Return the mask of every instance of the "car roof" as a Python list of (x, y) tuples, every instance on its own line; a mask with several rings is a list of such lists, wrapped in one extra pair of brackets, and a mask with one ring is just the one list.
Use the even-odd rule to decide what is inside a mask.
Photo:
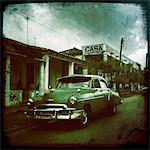
[(91, 75), (87, 74), (89, 75), (77, 74), (73, 74), (71, 75), (63, 76), (57, 79), (58, 80), (65, 78), (76, 77), (88, 77), (94, 79), (99, 78), (100, 80), (104, 80), (104, 81), (106, 80), (102, 77), (98, 75)]

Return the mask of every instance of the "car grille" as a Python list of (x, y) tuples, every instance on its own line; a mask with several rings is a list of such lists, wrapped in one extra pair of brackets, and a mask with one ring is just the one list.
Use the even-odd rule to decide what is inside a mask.
[(65, 114), (63, 115), (68, 114), (68, 111), (64, 110), (68, 107), (67, 106), (66, 104), (41, 104), (37, 106), (36, 106), (34, 111), (34, 115), (37, 116), (55, 116), (57, 114)]
[(48, 112), (36, 111), (36, 115), (41, 116), (45, 116), (54, 115), (56, 113), (54, 111)]

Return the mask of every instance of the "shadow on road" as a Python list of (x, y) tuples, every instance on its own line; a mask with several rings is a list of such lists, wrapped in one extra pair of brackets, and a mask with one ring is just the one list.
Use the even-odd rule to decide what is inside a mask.
[[(36, 127), (38, 131), (44, 131), (49, 132), (47, 131), (56, 132), (65, 131), (65, 132), (69, 131), (68, 132), (76, 130), (79, 130), (80, 129), (77, 123), (77, 120), (68, 120), (70, 121), (66, 120), (67, 121), (63, 120), (53, 122), (47, 121), (44, 122), (43, 120), (38, 120), (37, 122), (36, 120), (37, 126), (38, 127)], [(120, 112), (118, 112), (115, 114), (110, 114), (107, 112), (103, 112), (101, 113), (96, 114), (98, 115), (93, 116), (92, 120), (89, 126), (90, 126), (97, 121), (103, 120), (105, 118), (110, 119), (108, 118), (113, 117), (120, 114)]]
[(76, 124), (76, 121), (70, 121), (66, 120), (68, 121), (64, 121), (60, 120), (62, 121), (50, 122), (45, 122), (38, 120), (41, 122), (37, 122), (37, 127), (36, 127), (38, 131), (42, 131), (49, 132), (47, 131), (55, 132), (66, 131), (64, 132), (68, 131), (69, 132), (77, 129), (78, 128)]
[(122, 112), (119, 111), (114, 114), (110, 114), (112, 113), (105, 111), (107, 112), (103, 112), (97, 113), (94, 117), (93, 115), (92, 122), (95, 122), (99, 120), (99, 121), (104, 119), (105, 118), (109, 119), (115, 116), (121, 115), (119, 114)]

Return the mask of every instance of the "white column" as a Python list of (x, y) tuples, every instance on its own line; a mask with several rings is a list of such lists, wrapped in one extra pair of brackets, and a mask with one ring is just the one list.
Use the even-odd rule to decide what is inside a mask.
[(131, 91), (134, 91), (134, 87), (132, 82), (131, 85)]
[(105, 73), (101, 72), (101, 75), (104, 79), (105, 77)]
[(44, 85), (45, 91), (48, 91), (49, 81), (49, 56), (45, 55), (47, 56), (42, 57), (46, 60), (45, 69), (45, 75), (44, 73), (45, 79), (44, 77), (45, 81), (44, 79)]
[(74, 62), (69, 62), (69, 72), (68, 73), (69, 75), (74, 74)]
[(88, 74), (88, 69), (86, 68), (83, 69), (83, 74), (86, 75)]
[(113, 83), (113, 90), (116, 91), (116, 83)]
[(98, 69), (97, 72), (98, 75), (104, 77), (104, 75), (101, 69)]
[(107, 61), (107, 54), (105, 50), (103, 53), (103, 61)]
[(123, 86), (121, 82), (119, 85), (119, 88), (122, 88)]
[(41, 62), (40, 67), (40, 76), (39, 89), (39, 95), (44, 95), (44, 62)]
[(139, 83), (138, 85), (138, 91), (139, 89), (139, 92), (141, 87)]
[(6, 76), (5, 81), (6, 79), (5, 84), (5, 106), (9, 106), (10, 100), (10, 56), (6, 56)]
[(105, 73), (105, 79), (108, 83), (109, 78), (108, 80), (108, 75), (109, 74)]
[(107, 61), (107, 55), (106, 48), (107, 50), (106, 45), (107, 44), (103, 44), (103, 52), (104, 50), (103, 55), (103, 61)]

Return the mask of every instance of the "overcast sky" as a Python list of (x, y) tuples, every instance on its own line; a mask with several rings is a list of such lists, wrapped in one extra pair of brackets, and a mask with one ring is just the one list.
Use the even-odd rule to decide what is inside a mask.
[[(119, 51), (120, 49), (120, 43), (122, 36), (124, 39), (124, 43), (123, 54), (145, 67), (147, 48), (146, 25), (144, 11), (141, 5), (132, 4), (102, 3), (80, 3), (38, 3), (18, 4), (8, 5), (3, 13), (3, 33), (5, 37), (13, 39), (21, 42), (26, 44), (28, 42), (28, 44), (51, 49), (59, 52), (63, 50), (69, 49), (75, 47), (82, 49), (82, 46), (98, 44), (105, 43), (115, 49)], [(27, 20), (28, 20), (28, 41), (27, 39)], [(27, 17), (30, 19), (26, 19)]]

